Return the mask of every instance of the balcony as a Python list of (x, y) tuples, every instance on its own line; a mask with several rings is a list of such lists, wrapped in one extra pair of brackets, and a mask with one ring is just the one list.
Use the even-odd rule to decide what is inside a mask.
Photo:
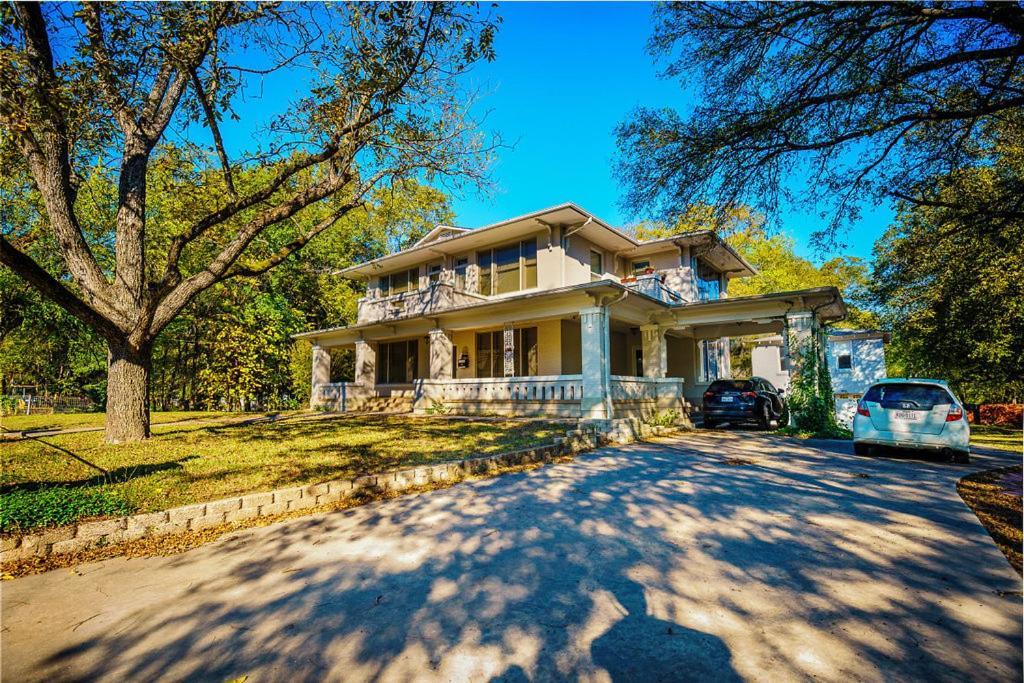
[(380, 322), (425, 315), (486, 300), (486, 298), (477, 294), (457, 289), (451, 283), (439, 282), (431, 284), (428, 288), (410, 291), (379, 298), (364, 297), (358, 301), (357, 320), (359, 324)]
[(622, 284), (641, 293), (658, 300), (670, 304), (680, 304), (685, 303), (684, 297), (678, 292), (666, 286), (663, 281), (663, 276), (657, 273), (650, 273), (623, 279)]

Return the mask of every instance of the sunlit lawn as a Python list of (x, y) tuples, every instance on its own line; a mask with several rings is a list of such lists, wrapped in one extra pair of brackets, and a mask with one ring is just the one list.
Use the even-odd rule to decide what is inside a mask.
[[(105, 415), (101, 412), (88, 413), (12, 415), (0, 416), (0, 428), (9, 431), (63, 429), (87, 427), (103, 427), (105, 423)], [(166, 412), (151, 412), (151, 424), (185, 421), (230, 418), (242, 418), (250, 414), (212, 411), (166, 411)], [(261, 413), (252, 413), (253, 417)]]
[[(53, 515), (37, 517), (31, 509), (35, 499), (42, 501), (47, 488), (72, 486), (74, 495), (99, 493), (137, 512), (152, 511), (245, 493), (328, 480), (529, 447), (547, 441), (565, 431), (565, 425), (536, 421), (491, 421), (402, 416), (340, 416), (323, 419), (308, 419), (245, 425), (181, 425), (161, 428), (145, 443), (119, 446), (104, 445), (100, 431), (0, 443), (3, 506), (12, 505), (2, 517), (7, 531), (18, 525), (11, 510), (29, 507), (22, 519), (54, 519)], [(74, 459), (71, 453), (110, 472), (108, 482), (97, 471)], [(47, 505), (70, 505), (62, 500)], [(39, 525), (40, 521), (32, 521), (21, 526)]]
[(1020, 454), (1022, 450), (1022, 428), (1002, 425), (981, 425), (971, 424), (971, 445), (1009, 451)]

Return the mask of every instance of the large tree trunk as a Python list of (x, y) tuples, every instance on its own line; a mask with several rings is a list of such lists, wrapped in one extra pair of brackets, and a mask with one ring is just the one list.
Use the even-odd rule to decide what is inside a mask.
[(152, 357), (152, 346), (148, 343), (139, 349), (125, 343), (108, 342), (108, 374), (105, 436), (108, 443), (117, 444), (143, 440), (150, 436), (149, 397), (149, 379)]

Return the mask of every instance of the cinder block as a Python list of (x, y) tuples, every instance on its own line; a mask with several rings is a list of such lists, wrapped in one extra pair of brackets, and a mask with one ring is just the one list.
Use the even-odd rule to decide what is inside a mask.
[(348, 497), (340, 491), (335, 491), (332, 486), (332, 490), (325, 494), (318, 495), (315, 500), (317, 506), (336, 503)]
[(303, 490), (303, 498), (308, 497), (315, 499), (317, 496), (326, 494), (329, 492), (330, 488), (328, 483), (318, 483), (316, 484), (307, 485)]
[(261, 493), (250, 494), (242, 497), (242, 508), (258, 508), (265, 505), (269, 505), (273, 503), (274, 496), (273, 492), (265, 492)]
[(307, 509), (316, 506), (316, 499), (309, 497), (303, 497), (297, 499), (289, 500), (287, 503), (289, 511), (295, 510)]
[(253, 518), (258, 516), (258, 508), (248, 507), (244, 507), (237, 510), (233, 510), (225, 513), (225, 522), (233, 522)]
[(219, 513), (209, 514), (203, 516), (192, 518), (189, 523), (189, 528), (192, 530), (200, 530), (220, 525), (224, 523), (224, 512)]
[(165, 510), (161, 512), (147, 513), (133, 516), (128, 518), (126, 531), (129, 536), (137, 538), (148, 533), (150, 529), (157, 530), (169, 526), (168, 514)]
[(241, 498), (230, 498), (211, 502), (206, 504), (206, 515), (217, 515), (234, 511), (240, 510), (242, 506), (242, 502)]
[(39, 530), (36, 535), (38, 536), (40, 545), (45, 545), (54, 543), (76, 537), (76, 526), (72, 525), (48, 529)]
[(169, 522), (173, 523), (185, 521), (204, 516), (206, 511), (206, 503), (190, 505), (176, 508), (168, 509), (168, 516)]
[(286, 512), (288, 508), (288, 502), (280, 502), (260, 506), (259, 511), (259, 516), (270, 516), (280, 514)]
[(76, 553), (87, 550), (96, 544), (102, 536), (96, 536), (92, 537), (77, 537), (54, 543), (51, 550), (51, 554), (60, 555)]
[(378, 486), (378, 477), (375, 475), (366, 475), (352, 480), (354, 490), (355, 489), (359, 489), (374, 488)]
[(77, 528), (76, 538), (95, 538), (119, 531), (125, 529), (126, 520), (122, 518), (120, 519), (106, 520), (79, 524)]
[(278, 490), (274, 492), (274, 503), (287, 502), (300, 499), (302, 496), (302, 487), (293, 487), (291, 488)]

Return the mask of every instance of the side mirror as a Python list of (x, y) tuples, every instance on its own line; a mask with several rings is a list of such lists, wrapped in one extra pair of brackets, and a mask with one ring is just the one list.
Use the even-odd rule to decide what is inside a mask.
[(785, 393), (785, 389), (781, 388), (779, 388), (777, 389), (777, 393), (779, 396), (783, 396)]

